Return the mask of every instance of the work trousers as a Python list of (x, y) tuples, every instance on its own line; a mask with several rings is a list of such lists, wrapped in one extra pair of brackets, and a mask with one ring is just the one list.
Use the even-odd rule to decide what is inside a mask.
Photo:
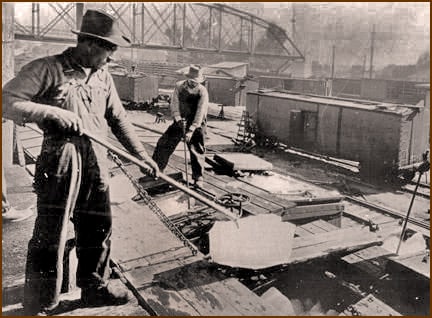
[[(170, 157), (173, 153), (183, 137), (183, 129), (178, 123), (174, 122), (164, 133), (158, 141), (152, 157), (154, 161), (158, 164), (159, 169), (162, 171), (166, 168)], [(205, 158), (204, 156), (205, 152), (205, 144), (204, 146), (206, 124), (204, 124), (200, 127), (196, 128), (188, 145), (190, 156), (192, 171), (192, 179), (197, 180), (203, 177)]]
[(56, 306), (61, 289), (63, 274), (63, 261), (66, 241), (68, 236), (68, 224), (71, 218), (74, 225), (78, 260), (77, 279), (77, 285), (82, 288), (96, 288), (105, 284), (109, 277), (110, 241), (112, 226), (112, 219), (108, 186), (101, 178), (100, 168), (95, 157), (94, 151), (89, 142), (77, 146), (68, 142), (58, 150), (48, 151), (42, 151), (37, 161), (35, 179), (35, 188), (37, 195), (37, 216), (32, 237), (28, 246), (24, 295), (24, 309), (28, 315)]

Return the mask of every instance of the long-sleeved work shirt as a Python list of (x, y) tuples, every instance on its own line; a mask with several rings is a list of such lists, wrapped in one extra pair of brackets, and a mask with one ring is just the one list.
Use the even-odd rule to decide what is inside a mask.
[[(4, 86), (2, 94), (3, 102), (3, 117), (13, 120), (18, 123), (36, 122), (44, 132), (44, 141), (42, 147), (42, 152), (54, 152), (68, 139), (64, 131), (56, 129), (54, 125), (47, 120), (47, 113), (53, 110), (52, 107), (58, 107), (75, 112), (81, 118), (84, 128), (96, 135), (107, 138), (109, 126), (113, 133), (128, 151), (136, 155), (146, 152), (143, 146), (136, 136), (118, 95), (112, 77), (106, 69), (92, 70), (89, 75), (84, 68), (80, 66), (74, 57), (75, 48), (69, 48), (61, 54), (38, 59), (24, 66), (14, 79), (10, 81)], [(102, 170), (106, 170), (106, 150), (95, 144), (90, 143), (94, 149), (96, 162)]]
[(172, 116), (177, 122), (181, 118), (185, 118), (189, 126), (189, 130), (194, 131), (196, 128), (201, 126), (207, 115), (208, 107), (208, 93), (206, 88), (202, 84), (190, 79), (177, 82), (173, 94), (172, 101), (170, 107)]

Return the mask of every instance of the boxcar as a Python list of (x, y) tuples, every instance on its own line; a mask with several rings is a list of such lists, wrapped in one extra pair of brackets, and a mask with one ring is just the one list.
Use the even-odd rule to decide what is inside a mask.
[(206, 84), (209, 94), (209, 101), (213, 103), (223, 104), (230, 106), (246, 106), (246, 92), (253, 91), (258, 89), (258, 82), (253, 80), (244, 80), (241, 78), (213, 75), (206, 75)]
[(158, 96), (158, 77), (156, 76), (139, 73), (119, 73), (111, 72), (112, 76), (119, 95), (122, 100), (132, 102), (138, 103), (147, 102)]
[(424, 106), (403, 105), (375, 102), (302, 95), (276, 91), (270, 92), (248, 92), (246, 107), (252, 119), (256, 122), (259, 136), (265, 136), (282, 143), (316, 153), (359, 162), (361, 174), (367, 178), (376, 178), (402, 176), (406, 178), (412, 175), (412, 168), (422, 162), (423, 155), (429, 147), (429, 102)]

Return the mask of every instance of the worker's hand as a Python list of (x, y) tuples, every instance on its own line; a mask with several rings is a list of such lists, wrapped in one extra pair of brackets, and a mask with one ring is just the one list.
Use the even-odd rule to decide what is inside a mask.
[(73, 112), (56, 107), (50, 107), (49, 111), (46, 112), (46, 118), (52, 121), (60, 128), (68, 132), (77, 133), (75, 134), (82, 135), (83, 124), (81, 118)]
[(174, 119), (175, 124), (176, 124), (179, 129), (183, 129), (183, 119), (179, 116), (175, 116)]
[(147, 161), (146, 159), (146, 164), (150, 166), (152, 170), (151, 169), (150, 175), (151, 175), (156, 178), (159, 176), (159, 168), (156, 162), (152, 159), (148, 159)]
[(140, 156), (140, 160), (142, 160), (143, 161), (145, 165), (149, 166), (150, 169), (146, 169), (141, 167), (140, 171), (144, 174), (152, 176), (155, 178), (157, 178), (159, 174), (159, 168), (156, 162), (150, 157), (149, 158), (148, 154), (144, 151), (139, 154)]
[(185, 135), (185, 139), (186, 143), (190, 143), (193, 133), (192, 131), (188, 131)]
[(430, 162), (427, 160), (426, 159), (423, 163), (418, 166), (417, 171), (421, 173), (421, 174), (426, 172), (429, 171), (430, 167)]

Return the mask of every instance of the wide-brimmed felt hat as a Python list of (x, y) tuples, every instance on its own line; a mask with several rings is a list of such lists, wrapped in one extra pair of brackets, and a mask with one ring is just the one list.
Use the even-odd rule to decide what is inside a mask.
[(201, 83), (205, 81), (205, 78), (203, 74), (203, 71), (200, 66), (196, 65), (190, 65), (188, 71), (184, 74), (187, 78), (192, 79), (199, 83)]
[(103, 11), (99, 10), (87, 10), (83, 17), (80, 31), (72, 30), (73, 33), (80, 35), (84, 35), (104, 40), (118, 46), (130, 46), (131, 42), (127, 37), (123, 35), (116, 20), (115, 21), (114, 17)]

